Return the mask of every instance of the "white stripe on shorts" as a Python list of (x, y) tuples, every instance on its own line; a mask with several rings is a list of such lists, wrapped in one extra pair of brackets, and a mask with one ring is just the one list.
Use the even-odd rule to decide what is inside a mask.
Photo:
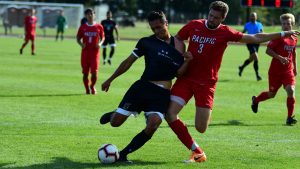
[(164, 119), (164, 115), (160, 112), (156, 112), (150, 111), (152, 112), (145, 112), (145, 116), (147, 117), (151, 114), (156, 114), (163, 120)]
[(184, 99), (180, 97), (173, 95), (171, 95), (171, 100), (177, 103), (182, 106), (185, 106), (186, 103)]
[(121, 108), (116, 108), (118, 109), (114, 112), (116, 112), (123, 115), (127, 116), (134, 115), (135, 117), (139, 114), (137, 112), (131, 111), (126, 110)]

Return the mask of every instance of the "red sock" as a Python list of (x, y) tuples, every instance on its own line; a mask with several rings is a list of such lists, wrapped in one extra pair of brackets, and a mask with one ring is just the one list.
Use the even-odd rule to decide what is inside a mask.
[[(169, 123), (169, 125), (170, 127), (177, 136), (182, 143), (189, 149), (191, 149), (194, 142), (193, 138), (191, 136), (189, 133), (187, 128), (183, 122), (179, 119), (176, 120), (176, 121)], [(198, 146), (194, 151), (198, 153), (202, 153), (203, 152)]]
[(83, 79), (83, 82), (86, 90), (89, 91), (89, 80), (87, 79)]
[(35, 46), (33, 42), (32, 41), (31, 50), (33, 54), (35, 50)]
[(257, 98), (256, 96), (255, 102), (257, 102), (258, 103), (266, 100), (270, 98), (269, 97), (268, 92), (262, 92)]
[(290, 98), (289, 96), (287, 99), (287, 105), (288, 113), (288, 117), (292, 117), (294, 111), (295, 103), (296, 102), (294, 97)]
[(92, 76), (91, 79), (91, 87), (92, 89), (95, 85), (97, 81), (97, 76)]

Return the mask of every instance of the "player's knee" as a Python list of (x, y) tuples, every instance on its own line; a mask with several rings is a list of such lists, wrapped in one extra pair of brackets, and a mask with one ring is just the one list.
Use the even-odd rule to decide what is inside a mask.
[(276, 93), (274, 92), (269, 92), (268, 94), (269, 98), (274, 98), (276, 95)]
[(111, 120), (110, 123), (112, 127), (117, 127), (121, 126), (122, 122), (117, 121), (113, 120)]
[(151, 135), (157, 130), (160, 125), (162, 121), (159, 117), (153, 117), (155, 118), (150, 118), (147, 123), (147, 125), (145, 129), (145, 133), (149, 135)]
[(198, 132), (203, 133), (206, 131), (207, 127), (207, 125), (200, 124), (196, 124), (195, 127)]

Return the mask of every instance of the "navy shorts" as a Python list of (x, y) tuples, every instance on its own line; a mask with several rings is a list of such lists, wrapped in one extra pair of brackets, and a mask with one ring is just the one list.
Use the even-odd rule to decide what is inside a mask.
[(247, 44), (247, 47), (249, 51), (250, 55), (254, 53), (257, 53), (260, 45), (258, 44)]
[(105, 39), (102, 45), (102, 47), (106, 47), (109, 43), (110, 45), (111, 46), (115, 46), (115, 42), (114, 37), (105, 37)]
[(138, 80), (132, 85), (126, 93), (121, 102), (116, 112), (123, 114), (128, 116), (132, 114), (141, 113), (142, 110), (146, 113), (153, 112), (157, 113), (161, 113), (162, 115), (166, 114), (169, 106), (170, 100), (170, 90), (161, 87), (148, 81)]

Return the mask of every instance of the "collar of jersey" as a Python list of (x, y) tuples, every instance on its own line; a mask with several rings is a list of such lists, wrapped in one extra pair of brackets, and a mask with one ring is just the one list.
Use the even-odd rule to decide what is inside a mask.
[(207, 25), (207, 20), (205, 20), (205, 27), (210, 30), (217, 30), (219, 28), (221, 24), (219, 24), (217, 28), (213, 29), (210, 29)]
[(87, 24), (89, 23), (87, 22), (86, 22), (87, 26), (93, 26), (97, 23), (95, 22), (94, 21), (92, 25)]

